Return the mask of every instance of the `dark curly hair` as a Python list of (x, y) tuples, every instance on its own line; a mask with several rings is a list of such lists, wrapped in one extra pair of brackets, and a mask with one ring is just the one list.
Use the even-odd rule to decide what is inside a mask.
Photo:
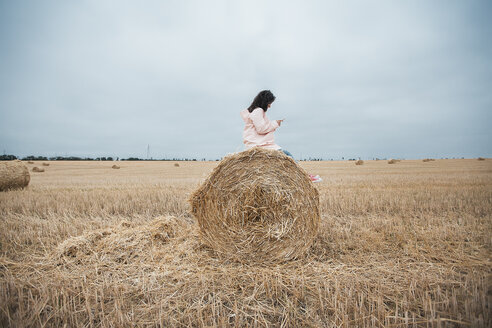
[(273, 103), (276, 98), (270, 90), (263, 90), (255, 97), (252, 103), (249, 107), (248, 110), (250, 113), (255, 109), (259, 107), (263, 109), (265, 113), (266, 112), (269, 104)]

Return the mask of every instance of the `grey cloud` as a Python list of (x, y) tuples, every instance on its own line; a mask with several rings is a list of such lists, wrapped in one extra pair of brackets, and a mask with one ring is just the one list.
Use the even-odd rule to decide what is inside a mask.
[(485, 1), (456, 2), (442, 1), (382, 2), (292, 1), (206, 1), (148, 1), (141, 5), (130, 1), (100, 1), (68, 3), (30, 1), (19, 3), (2, 3), (0, 30), (1, 43), (0, 70), (5, 73), (0, 78), (0, 144), (7, 152), (20, 155), (41, 154), (144, 156), (149, 143), (153, 157), (177, 156), (216, 158), (241, 149), (242, 122), (238, 115), (261, 89), (271, 89), (278, 98), (268, 113), (271, 119), (286, 118), (285, 124), (275, 133), (278, 143), (298, 156), (332, 158), (492, 156), (492, 134), (486, 125), (491, 120), (492, 48), (488, 39), (492, 28), (486, 14), (492, 7)]

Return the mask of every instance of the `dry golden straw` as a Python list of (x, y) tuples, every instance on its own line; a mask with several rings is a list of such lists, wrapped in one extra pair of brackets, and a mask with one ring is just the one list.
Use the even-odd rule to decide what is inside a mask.
[(43, 168), (33, 167), (32, 170), (34, 172), (44, 172), (45, 170)]
[(320, 221), (319, 192), (313, 185), (305, 171), (292, 159), (279, 151), (257, 148), (225, 157), (201, 186), (192, 195), (190, 199), (192, 211), (198, 222), (203, 242), (225, 256), (241, 261), (272, 262), (293, 259), (304, 253), (310, 246), (317, 233)]
[(0, 327), (285, 327), (333, 328), (338, 327), (492, 327), (490, 292), (492, 267), (492, 162), (473, 159), (436, 160), (432, 165), (419, 159), (388, 167), (387, 160), (365, 162), (363, 169), (347, 161), (320, 161), (299, 163), (306, 171), (320, 174), (326, 183), (313, 185), (319, 190), (322, 216), (317, 236), (307, 252), (295, 260), (269, 265), (258, 263), (230, 261), (200, 241), (200, 227), (190, 214), (189, 196), (219, 162), (186, 162), (186, 178), (178, 178), (172, 161), (124, 162), (125, 170), (109, 170), (109, 165), (95, 161), (59, 161), (44, 176), (34, 176), (29, 189), (0, 192)]
[[(189, 226), (186, 222), (171, 216), (162, 216), (155, 219), (147, 225), (136, 225), (129, 221), (123, 221), (117, 227), (89, 231), (80, 236), (70, 238), (59, 244), (54, 253), (54, 257), (61, 260), (65, 258), (75, 258), (82, 259), (86, 258), (90, 255), (105, 254), (105, 258), (109, 258), (115, 262), (122, 262), (129, 263), (133, 258), (142, 257), (144, 252), (148, 252), (152, 245), (158, 247), (173, 238), (178, 232), (183, 230)], [(127, 250), (130, 254), (126, 254)]]
[(28, 169), (25, 164), (18, 160), (13, 161), (0, 161), (0, 191), (22, 188), (26, 187), (29, 183), (30, 177)]

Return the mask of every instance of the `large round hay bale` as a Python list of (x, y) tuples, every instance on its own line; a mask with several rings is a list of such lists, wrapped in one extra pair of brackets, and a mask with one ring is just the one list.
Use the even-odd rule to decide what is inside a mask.
[(29, 184), (30, 178), (29, 170), (25, 164), (18, 160), (13, 161), (0, 161), (0, 191), (12, 189), (16, 189), (25, 187)]
[(292, 159), (279, 151), (259, 148), (253, 149), (225, 157), (204, 182), (191, 196), (190, 201), (192, 212), (199, 224), (202, 241), (226, 257), (241, 261), (276, 262), (295, 258), (306, 252), (317, 234), (320, 221), (319, 192), (310, 180), (308, 174)]

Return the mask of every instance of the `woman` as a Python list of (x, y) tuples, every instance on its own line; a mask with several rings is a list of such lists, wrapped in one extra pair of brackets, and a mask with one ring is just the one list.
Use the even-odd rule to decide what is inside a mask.
[[(293, 158), (292, 154), (275, 143), (274, 138), (274, 131), (281, 126), (283, 120), (278, 120), (270, 121), (266, 115), (267, 110), (269, 109), (276, 98), (270, 90), (263, 90), (256, 96), (251, 104), (248, 108), (243, 110), (240, 114), (245, 124), (243, 135), (243, 142), (247, 150), (253, 147), (262, 147), (281, 151), (292, 158)], [(323, 180), (318, 176), (309, 175), (313, 182), (319, 182)]]

